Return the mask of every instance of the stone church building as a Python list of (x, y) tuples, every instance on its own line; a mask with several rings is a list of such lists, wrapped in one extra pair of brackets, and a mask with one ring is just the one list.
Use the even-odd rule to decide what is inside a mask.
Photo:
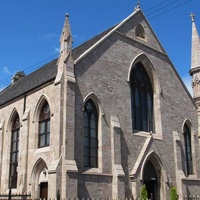
[(141, 187), (145, 183), (149, 197), (155, 200), (168, 200), (171, 186), (176, 187), (180, 200), (187, 195), (200, 195), (200, 159), (199, 155), (200, 121), (200, 39), (195, 25), (194, 16), (192, 14), (192, 57), (190, 73), (195, 97), (191, 96), (141, 10), (138, 6), (132, 14), (122, 21), (75, 48), (72, 48), (72, 36), (68, 16), (66, 17), (60, 40), (60, 54), (58, 58), (50, 62), (28, 75), (20, 71), (12, 78), (12, 83), (0, 93), (0, 198), (5, 197), (10, 191), (20, 198), (56, 198), (59, 194), (61, 198), (102, 198), (123, 199), (127, 198), (138, 199)]

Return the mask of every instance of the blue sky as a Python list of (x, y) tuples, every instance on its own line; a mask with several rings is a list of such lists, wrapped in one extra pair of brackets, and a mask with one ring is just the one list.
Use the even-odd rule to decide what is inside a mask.
[[(122, 20), (132, 13), (137, 3), (137, 0), (102, 0), (100, 1), (94, 0), (36, 0), (32, 1), (26, 0), (1, 0), (0, 5), (0, 89), (8, 85), (15, 72), (21, 70), (28, 74), (32, 71), (58, 56), (59, 42), (60, 35), (64, 22), (65, 14), (69, 12), (71, 28), (73, 36), (74, 46), (78, 45)], [(190, 79), (188, 72), (190, 68), (191, 40), (191, 20), (189, 16), (191, 12), (195, 13), (196, 24), (200, 32), (200, 0), (140, 0), (142, 10), (178, 72), (187, 85), (191, 85)]]

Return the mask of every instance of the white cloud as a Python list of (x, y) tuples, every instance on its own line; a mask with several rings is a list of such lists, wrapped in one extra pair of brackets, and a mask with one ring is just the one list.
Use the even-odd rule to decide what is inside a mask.
[(72, 38), (80, 41), (85, 41), (86, 40), (85, 37), (79, 35), (73, 34), (72, 33)]
[(50, 40), (56, 38), (60, 37), (59, 36), (58, 34), (54, 33), (50, 33), (46, 34), (43, 34), (37, 37), (40, 39), (43, 40)]
[(3, 66), (3, 71), (4, 73), (9, 75), (13, 75), (15, 73), (11, 72), (6, 66), (4, 68)]
[(192, 82), (192, 80), (191, 76), (187, 75), (188, 76), (182, 77), (182, 79), (186, 87), (192, 96), (193, 96)]
[(50, 33), (46, 35), (46, 39), (49, 40), (55, 38), (59, 37), (58, 36), (58, 35), (54, 33)]
[(80, 38), (78, 35), (72, 34), (72, 37), (78, 39), (76, 38)]

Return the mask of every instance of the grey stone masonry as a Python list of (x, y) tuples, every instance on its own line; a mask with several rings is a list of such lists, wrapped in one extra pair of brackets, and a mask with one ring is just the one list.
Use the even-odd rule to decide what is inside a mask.
[[(139, 199), (141, 186), (145, 183), (148, 193), (156, 199), (168, 200), (170, 195), (170, 187), (175, 186), (180, 199), (190, 195), (200, 195), (198, 188), (200, 184), (199, 131), (199, 110), (184, 84), (141, 10), (137, 7), (135, 11), (124, 20), (77, 47), (72, 50), (72, 35), (69, 22), (69, 18), (67, 14), (61, 35), (59, 57), (32, 73), (21, 78), (15, 83), (4, 89), (0, 94), (0, 198), (5, 199), (9, 195), (10, 180), (16, 180), (16, 187), (12, 188), (12, 194), (18, 194), (21, 198), (25, 197), (33, 199), (46, 198), (51, 199), (58, 196), (62, 199)], [(135, 68), (139, 62), (149, 79), (149, 86), (144, 86), (142, 81), (145, 76), (140, 77), (140, 88), (146, 89), (148, 87), (152, 89), (152, 103), (146, 104), (142, 103), (144, 98), (138, 103), (136, 92), (131, 89), (137, 84), (132, 78)], [(148, 120), (152, 118), (153, 129), (148, 131), (145, 129), (135, 130), (135, 120), (139, 116), (149, 116)], [(88, 99), (94, 103), (96, 120), (94, 126), (92, 117), (86, 122), (84, 114)], [(20, 126), (18, 139), (14, 140), (13, 120), (19, 115)], [(50, 107), (50, 118), (41, 121), (41, 111), (46, 102)], [(47, 138), (50, 134), (49, 143), (42, 148), (38, 144), (42, 137)], [(89, 167), (85, 165), (86, 157), (91, 159), (95, 158), (97, 162)], [(14, 158), (10, 156), (14, 145), (18, 145)], [(43, 132), (42, 122), (50, 129)], [(186, 137), (185, 126), (189, 131), (189, 137)], [(152, 116), (146, 114), (152, 108)], [(140, 123), (144, 123), (147, 118), (143, 117)], [(142, 104), (139, 111), (137, 104)], [(12, 165), (16, 167), (13, 171)], [(138, 113), (135, 117), (133, 113)], [(144, 109), (145, 105), (148, 109)]]

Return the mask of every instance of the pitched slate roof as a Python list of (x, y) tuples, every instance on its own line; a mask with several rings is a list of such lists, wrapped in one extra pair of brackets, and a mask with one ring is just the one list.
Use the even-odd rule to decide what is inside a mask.
[[(15, 83), (10, 85), (2, 91), (0, 93), (0, 106), (1, 106), (10, 101), (21, 96), (30, 91), (39, 87), (44, 84), (54, 80), (57, 74), (57, 61), (58, 57), (30, 74), (22, 78)], [(112, 27), (90, 39), (72, 50), (72, 55), (74, 59), (78, 58), (82, 53), (94, 44), (108, 33), (114, 27)]]
[(56, 65), (57, 59), (55, 59), (49, 63), (38, 69), (32, 73), (22, 78), (15, 83), (10, 85), (6, 88), (0, 93), (0, 105), (2, 105), (9, 101), (18, 97), (29, 91), (34, 89), (54, 79), (56, 75), (57, 71), (57, 69)]
[(95, 36), (89, 40), (85, 42), (77, 47), (73, 49), (72, 53), (74, 60), (75, 60), (88, 49), (98, 41), (102, 38), (116, 26), (114, 26), (110, 28), (99, 34)]

